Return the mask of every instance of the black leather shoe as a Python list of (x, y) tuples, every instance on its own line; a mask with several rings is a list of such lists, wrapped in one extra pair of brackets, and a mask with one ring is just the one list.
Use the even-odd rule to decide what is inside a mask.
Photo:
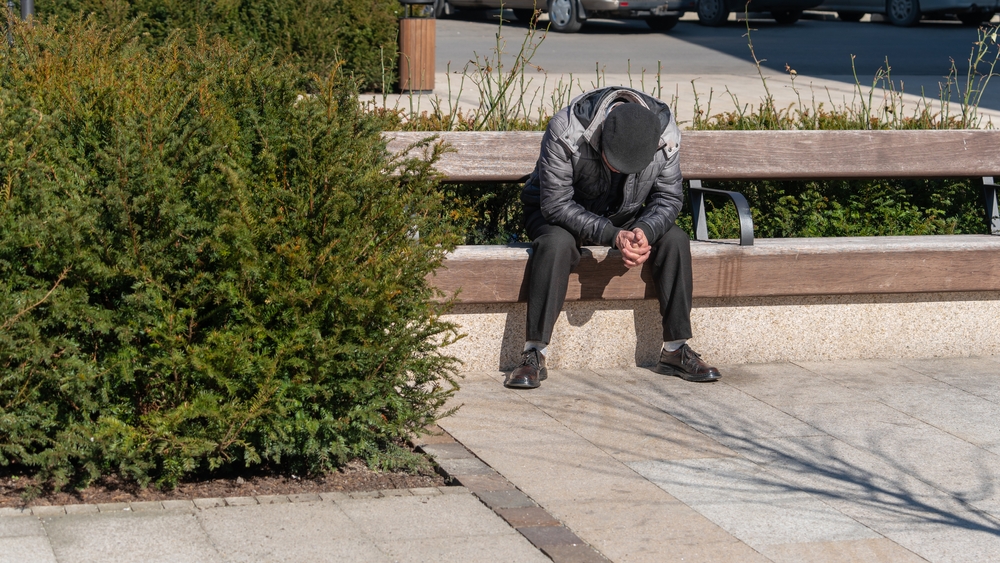
[(547, 379), (547, 371), (545, 365), (545, 357), (537, 350), (533, 349), (524, 352), (522, 356), (522, 361), (520, 365), (507, 376), (504, 383), (505, 387), (531, 389), (539, 387), (541, 381)]
[(719, 380), (722, 376), (716, 367), (711, 367), (701, 360), (700, 355), (693, 351), (688, 345), (684, 344), (677, 350), (673, 352), (661, 351), (661, 355), (655, 371), (662, 374), (677, 376), (691, 382), (709, 382)]

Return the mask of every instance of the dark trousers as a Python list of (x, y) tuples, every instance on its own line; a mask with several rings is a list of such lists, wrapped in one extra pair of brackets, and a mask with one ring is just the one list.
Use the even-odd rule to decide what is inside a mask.
[[(533, 239), (530, 269), (526, 340), (549, 343), (554, 325), (561, 310), (566, 296), (570, 273), (579, 263), (581, 256), (575, 237), (564, 228), (536, 220), (527, 222), (528, 234)], [(665, 234), (652, 244), (654, 252), (641, 267), (652, 267), (659, 301), (664, 342), (691, 338), (690, 314), (692, 305), (692, 283), (690, 241), (689, 236), (680, 228), (672, 225)]]

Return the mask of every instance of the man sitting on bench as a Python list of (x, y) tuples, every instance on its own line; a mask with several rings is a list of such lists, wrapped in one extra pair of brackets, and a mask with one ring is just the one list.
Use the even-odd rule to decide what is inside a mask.
[(625, 267), (632, 268), (651, 260), (660, 305), (664, 342), (656, 372), (704, 383), (720, 379), (719, 371), (705, 363), (685, 342), (691, 335), (692, 280), (689, 235), (674, 224), (684, 200), (678, 155), (680, 132), (666, 103), (630, 88), (608, 87), (582, 94), (551, 118), (543, 138), (537, 165), (522, 190), (526, 231), (532, 240), (526, 338), (521, 365), (506, 378), (504, 385), (511, 388), (537, 388), (546, 377), (545, 352), (566, 296), (570, 272), (581, 261), (580, 245), (612, 246), (620, 250)]

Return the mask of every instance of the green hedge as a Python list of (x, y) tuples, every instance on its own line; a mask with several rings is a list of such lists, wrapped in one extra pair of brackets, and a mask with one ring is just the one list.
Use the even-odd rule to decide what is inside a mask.
[[(755, 236), (762, 238), (924, 235), (943, 234), (987, 234), (987, 228), (981, 201), (981, 178), (947, 180), (803, 181), (707, 182), (706, 187), (736, 191), (747, 197), (754, 221)], [(467, 184), (446, 186), (451, 206), (469, 220), (464, 240), (465, 244), (503, 244), (528, 240), (523, 228), (522, 205), (519, 198), (522, 186), (518, 184)], [(705, 198), (709, 233), (712, 238), (739, 238), (739, 221), (734, 207), (728, 197), (711, 195)], [(684, 207), (676, 224), (693, 235), (689, 201), (685, 198)]]
[(167, 486), (197, 472), (263, 464), (300, 472), (323, 471), (359, 455), (378, 467), (408, 462), (399, 441), (437, 416), (453, 388), (453, 359), (439, 355), (434, 343), (453, 339), (453, 327), (442, 322), (425, 279), (456, 241), (455, 228), (446, 218), (431, 159), (391, 162), (380, 134), (383, 123), (361, 112), (353, 87), (334, 78), (314, 85), (315, 96), (301, 96), (297, 69), (273, 64), (219, 40), (188, 45), (175, 39), (153, 48), (140, 44), (129, 30), (105, 31), (94, 22), (62, 21), (60, 33), (46, 25), (16, 26), (14, 47), (0, 46), (0, 353), (0, 467), (37, 476), (53, 485), (82, 484), (108, 473)]
[(148, 43), (167, 42), (174, 31), (178, 32), (193, 45), (201, 31), (209, 37), (223, 37), (232, 44), (242, 46), (252, 42), (265, 54), (275, 53), (279, 59), (288, 57), (300, 63), (307, 72), (327, 73), (337, 61), (343, 61), (343, 71), (354, 76), (363, 89), (380, 89), (384, 81), (391, 88), (395, 83), (398, 48), (398, 17), (402, 10), (396, 0), (45, 0), (36, 2), (37, 15), (43, 20), (67, 22), (79, 14), (94, 14), (98, 22), (115, 28), (138, 18), (135, 30)]
[[(987, 232), (981, 200), (981, 179), (938, 180), (812, 181), (715, 182), (706, 187), (738, 191), (747, 197), (753, 215), (755, 235), (763, 238), (925, 235), (944, 234), (983, 234)], [(739, 225), (734, 206), (723, 197), (711, 197), (706, 204), (710, 236), (714, 238), (739, 238)], [(677, 223), (690, 232), (690, 215), (682, 214)]]

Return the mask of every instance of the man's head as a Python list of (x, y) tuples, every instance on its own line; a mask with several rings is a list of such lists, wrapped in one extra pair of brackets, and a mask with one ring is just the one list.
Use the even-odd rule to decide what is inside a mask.
[(614, 169), (622, 173), (631, 174), (640, 172), (652, 161), (659, 144), (661, 126), (658, 118), (654, 113), (637, 103), (624, 103), (616, 106), (610, 111), (604, 121), (601, 136), (602, 152), (607, 163)]

